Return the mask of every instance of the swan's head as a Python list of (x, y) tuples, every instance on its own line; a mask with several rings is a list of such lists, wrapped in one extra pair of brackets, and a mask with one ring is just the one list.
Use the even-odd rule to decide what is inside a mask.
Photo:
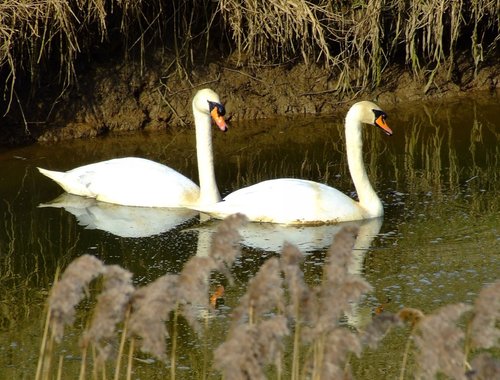
[(225, 109), (220, 100), (219, 96), (212, 90), (207, 88), (198, 91), (194, 97), (192, 103), (193, 107), (193, 111), (195, 114), (200, 113), (211, 116), (221, 131), (227, 131), (227, 126), (223, 116), (225, 115)]
[(392, 130), (391, 130), (386, 121), (387, 117), (386, 113), (376, 104), (370, 101), (361, 101), (354, 104), (349, 110), (346, 117), (346, 121), (354, 121), (367, 124), (373, 125), (379, 127), (389, 136), (393, 134)]

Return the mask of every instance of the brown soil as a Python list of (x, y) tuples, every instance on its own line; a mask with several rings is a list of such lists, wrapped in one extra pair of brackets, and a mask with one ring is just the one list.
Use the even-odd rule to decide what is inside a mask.
[(234, 120), (268, 118), (278, 116), (301, 114), (329, 114), (346, 108), (348, 104), (357, 99), (373, 99), (384, 105), (417, 100), (442, 99), (459, 96), (469, 96), (472, 91), (493, 91), (500, 88), (500, 64), (496, 63), (482, 68), (474, 78), (474, 66), (464, 63), (459, 65), (451, 80), (447, 80), (445, 74), (436, 76), (432, 86), (425, 92), (425, 82), (416, 79), (406, 69), (395, 67), (385, 71), (385, 80), (378, 88), (362, 91), (353, 90), (353, 95), (340, 98), (334, 94), (335, 79), (328, 70), (315, 65), (298, 64), (286, 66), (251, 67), (237, 64), (229, 58), (223, 62), (201, 65), (190, 73), (189, 79), (180, 79), (178, 74), (167, 75), (167, 65), (155, 65), (143, 71), (137, 64), (130, 63), (90, 69), (78, 79), (78, 87), (59, 96), (56, 103), (49, 95), (46, 102), (39, 100), (25, 128), (18, 125), (10, 129), (4, 128), (0, 135), (0, 145), (31, 141), (49, 142), (69, 139), (94, 137), (110, 132), (120, 132), (140, 130), (160, 130), (192, 123), (190, 98), (199, 88), (210, 87), (219, 93), (228, 113), (228, 118)]

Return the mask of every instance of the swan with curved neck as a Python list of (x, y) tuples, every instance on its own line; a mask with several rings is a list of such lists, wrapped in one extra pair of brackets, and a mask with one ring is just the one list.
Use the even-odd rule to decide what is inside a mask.
[(269, 180), (238, 190), (225, 197), (223, 201), (211, 205), (194, 208), (215, 218), (220, 219), (237, 212), (245, 214), (250, 221), (286, 224), (312, 224), (333, 223), (366, 219), (382, 216), (383, 210), (382, 203), (371, 185), (367, 175), (363, 161), (362, 142), (362, 124), (369, 124), (380, 127), (387, 135), (392, 135), (392, 131), (386, 123), (386, 114), (374, 103), (367, 101), (362, 101), (353, 105), (346, 114), (345, 127), (347, 153), (349, 170), (359, 198), (359, 203), (338, 190), (323, 184), (306, 180), (288, 178)]
[(93, 198), (105, 202), (129, 206), (156, 207), (189, 207), (212, 204), (220, 201), (220, 196), (215, 179), (213, 160), (211, 125), (212, 118), (221, 131), (227, 131), (227, 126), (223, 117), (225, 111), (217, 94), (209, 89), (204, 89), (197, 92), (192, 101), (192, 106), (196, 131), (196, 138), (197, 156), (200, 187), (191, 180), (168, 166), (146, 159), (134, 157), (128, 157), (109, 160), (83, 166), (64, 172), (60, 172), (37, 168), (41, 173), (55, 181), (68, 193)]

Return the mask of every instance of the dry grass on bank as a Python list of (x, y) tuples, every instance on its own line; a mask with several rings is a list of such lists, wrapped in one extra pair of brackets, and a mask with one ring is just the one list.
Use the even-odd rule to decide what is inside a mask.
[[(498, 345), (500, 310), (500, 281), (482, 289), (474, 305), (456, 304), (446, 306), (427, 316), (417, 309), (405, 308), (394, 315), (386, 312), (376, 315), (366, 329), (359, 331), (339, 322), (343, 316), (353, 312), (353, 305), (372, 287), (361, 277), (348, 271), (357, 230), (344, 228), (335, 238), (325, 260), (322, 283), (315, 286), (306, 285), (301, 267), (302, 254), (295, 246), (285, 245), (280, 258), (269, 258), (248, 283), (247, 290), (232, 312), (232, 321), (226, 336), (208, 361), (199, 378), (208, 378), (216, 369), (227, 379), (264, 379), (268, 378), (313, 379), (351, 378), (350, 359), (353, 355), (360, 356), (364, 348), (375, 349), (390, 329), (401, 327), (405, 322), (409, 327), (409, 337), (401, 361), (401, 379), (405, 378), (409, 356), (413, 356), (417, 366), (411, 370), (420, 378), (434, 378), (440, 373), (455, 379), (485, 379), (499, 377), (500, 363), (487, 353), (477, 353)], [(213, 272), (222, 273), (231, 281), (231, 267), (240, 254), (238, 228), (246, 219), (241, 215), (234, 215), (225, 220), (214, 235), (210, 256), (191, 258), (179, 274), (167, 274), (146, 286), (135, 288), (131, 282), (132, 274), (119, 266), (107, 266), (93, 256), (85, 255), (73, 261), (54, 285), (48, 301), (48, 313), (40, 355), (36, 379), (64, 378), (65, 360), (63, 356), (56, 357), (56, 344), (64, 338), (64, 328), (74, 322), (76, 308), (86, 295), (89, 283), (102, 276), (101, 292), (97, 295), (93, 314), (81, 336), (81, 363), (80, 378), (109, 378), (106, 369), (118, 379), (122, 373), (127, 379), (132, 378), (138, 348), (171, 365), (163, 368), (173, 380), (177, 375), (177, 361), (178, 317), (182, 315), (198, 335), (209, 330), (214, 319), (207, 318), (213, 310), (209, 303), (210, 278)], [(292, 343), (291, 355), (285, 356), (285, 340)], [(167, 340), (171, 349), (167, 353)]]
[(16, 82), (31, 83), (32, 96), (44, 76), (44, 84), (55, 82), (62, 92), (70, 85), (75, 83), (78, 74), (76, 67), (80, 58), (87, 59), (95, 54), (114, 56), (118, 49), (119, 55), (126, 59), (131, 53), (144, 58), (145, 50), (153, 40), (157, 47), (165, 43), (165, 28), (169, 23), (183, 24), (173, 29), (176, 38), (187, 33), (189, 28), (184, 25), (184, 17), (188, 17), (187, 8), (194, 9), (188, 2), (178, 2), (184, 5), (178, 9), (174, 6), (175, 15), (170, 14), (166, 7), (171, 2), (132, 0), (13, 0), (0, 3), (0, 80), (7, 103), (3, 108), (8, 112), (13, 102), (20, 102), (16, 90)]
[(231, 34), (239, 51), (261, 60), (283, 62), (299, 55), (306, 61), (322, 62), (331, 67), (338, 76), (337, 87), (341, 92), (357, 88), (366, 88), (380, 83), (382, 73), (385, 67), (393, 63), (406, 63), (418, 77), (427, 79), (429, 87), (439, 68), (444, 65), (450, 76), (456, 62), (456, 50), (466, 50), (477, 66), (484, 60), (487, 52), (499, 41), (499, 14), (500, 4), (499, 0), (457, 1), (445, 0), (433, 1), (373, 0), (360, 2), (332, 1), (327, 0), (307, 1), (221, 0), (222, 15), (229, 25)]
[(499, 42), (499, 0), (445, 0), (433, 1), (371, 0), (363, 2), (354, 2), (322, 0), (309, 1), (261, 0), (221, 0), (217, 2), (206, 0), (143, 1), (139, 0), (14, 0), (0, 3), (0, 78), (7, 102), (5, 109), (18, 100), (16, 94), (16, 83), (25, 77), (36, 88), (40, 74), (59, 80), (61, 89), (73, 82), (77, 75), (76, 64), (79, 58), (100, 49), (106, 51), (119, 41), (121, 56), (126, 57), (131, 53), (144, 59), (146, 50), (162, 47), (175, 53), (176, 59), (172, 67), (182, 72), (198, 56), (205, 57), (213, 46), (227, 46), (237, 52), (242, 62), (257, 64), (269, 63), (280, 64), (298, 59), (328, 65), (337, 79), (335, 89), (341, 93), (379, 85), (383, 70), (392, 63), (405, 63), (416, 76), (426, 80), (429, 89), (438, 70), (444, 68), (450, 78), (456, 65), (457, 51), (466, 52), (477, 68)]

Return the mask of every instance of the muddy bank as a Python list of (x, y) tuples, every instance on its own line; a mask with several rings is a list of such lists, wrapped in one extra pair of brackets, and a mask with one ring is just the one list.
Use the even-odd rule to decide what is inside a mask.
[(448, 81), (446, 72), (436, 76), (427, 92), (425, 83), (400, 66), (387, 69), (381, 86), (373, 89), (354, 89), (351, 96), (337, 97), (335, 89), (336, 78), (327, 70), (317, 66), (304, 64), (253, 67), (238, 65), (229, 58), (223, 62), (200, 65), (188, 75), (169, 72), (171, 66), (169, 62), (154, 65), (145, 69), (134, 63), (123, 63), (112, 65), (91, 67), (78, 78), (78, 86), (62, 94), (50, 94), (44, 99), (38, 99), (35, 107), (27, 114), (26, 123), (19, 121), (3, 127), (0, 139), (1, 145), (34, 142), (47, 142), (99, 136), (111, 132), (117, 133), (140, 130), (160, 130), (191, 125), (192, 121), (190, 99), (197, 89), (209, 86), (219, 93), (226, 107), (229, 120), (256, 119), (287, 115), (306, 114), (328, 114), (343, 110), (353, 101), (359, 99), (374, 99), (382, 105), (388, 105), (406, 101), (446, 99), (470, 95), (474, 92), (494, 92), (500, 88), (500, 62), (495, 62), (482, 68), (475, 77), (473, 64), (461, 63)]

